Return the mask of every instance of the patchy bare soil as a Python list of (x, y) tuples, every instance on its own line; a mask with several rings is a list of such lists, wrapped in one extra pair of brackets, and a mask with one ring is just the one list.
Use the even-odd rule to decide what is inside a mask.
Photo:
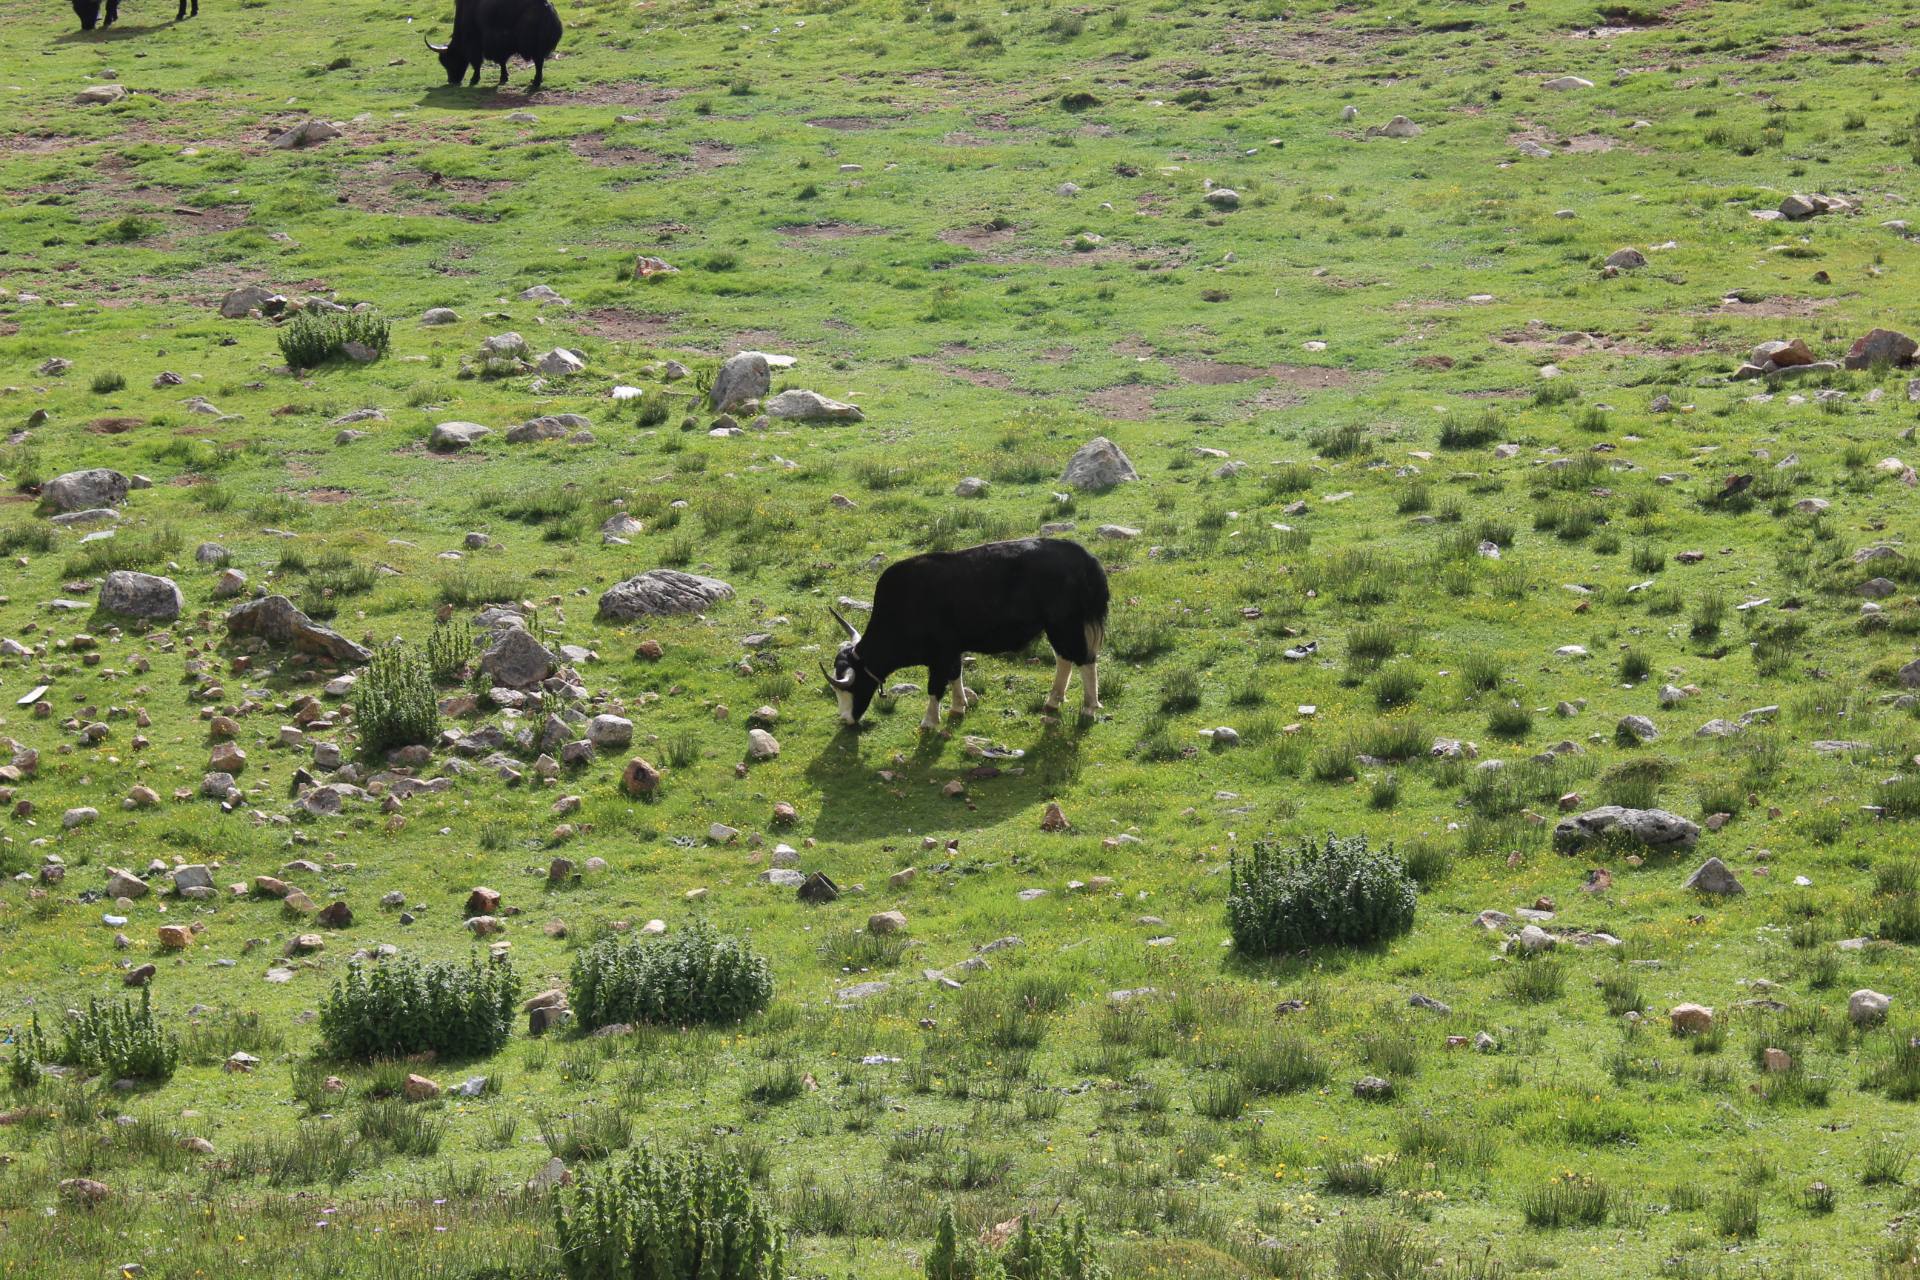
[(1143, 384), (1121, 384), (1095, 392), (1085, 397), (1084, 402), (1089, 409), (1113, 418), (1128, 420), (1144, 420), (1152, 416), (1154, 398), (1158, 388)]
[(655, 313), (641, 312), (619, 307), (603, 307), (589, 310), (575, 317), (574, 322), (583, 334), (603, 340), (651, 345), (660, 343), (671, 335), (674, 323), (679, 317), (677, 313)]

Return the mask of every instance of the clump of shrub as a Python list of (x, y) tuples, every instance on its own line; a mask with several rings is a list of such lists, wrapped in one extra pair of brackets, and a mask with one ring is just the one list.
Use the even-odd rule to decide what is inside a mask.
[(570, 975), (570, 1003), (581, 1025), (588, 1029), (615, 1023), (675, 1025), (736, 1021), (766, 1007), (774, 994), (770, 965), (741, 939), (721, 935), (702, 920), (664, 941), (646, 943), (610, 937), (578, 955)]
[[(143, 990), (137, 1007), (132, 1001), (103, 1001), (95, 996), (82, 1016), (67, 1023), (59, 1049), (50, 1055), (50, 1060), (117, 1079), (164, 1082), (173, 1076), (180, 1058), (179, 1037), (159, 1026), (152, 1013), (150, 992)], [(35, 1015), (16, 1061), (49, 1055)], [(38, 1076), (37, 1063), (31, 1072), (18, 1065), (13, 1072), (16, 1081), (29, 1083)]]
[(981, 1245), (960, 1235), (950, 1204), (944, 1208), (925, 1262), (926, 1280), (1106, 1280), (1112, 1273), (1096, 1259), (1086, 1236), (1084, 1219), (1079, 1217), (1048, 1223), (1036, 1223), (1033, 1213), (1022, 1215), (1019, 1229), (999, 1258)]
[(437, 621), (427, 640), (426, 653), (428, 668), (433, 681), (443, 683), (455, 682), (463, 678), (468, 664), (473, 660), (476, 650), (471, 628), (464, 623), (450, 620)]
[(386, 354), (391, 345), (391, 324), (376, 311), (323, 314), (302, 313), (280, 330), (277, 340), (281, 353), (291, 369), (312, 369), (344, 356), (349, 343), (373, 352), (375, 358)]
[(376, 651), (364, 675), (354, 687), (354, 723), (359, 727), (362, 749), (370, 756), (377, 756), (394, 747), (430, 743), (439, 731), (438, 703), (429, 659), (399, 640)]
[(643, 1147), (615, 1166), (581, 1171), (576, 1186), (555, 1199), (554, 1220), (562, 1265), (569, 1280), (780, 1280), (785, 1276), (784, 1229), (758, 1199), (743, 1168), (732, 1158), (701, 1153), (661, 1155)]
[(91, 389), (94, 394), (102, 395), (113, 394), (125, 389), (126, 381), (124, 375), (116, 371), (108, 371), (96, 375), (91, 381)]
[(1416, 885), (1391, 847), (1372, 851), (1364, 835), (1342, 838), (1329, 835), (1322, 845), (1304, 840), (1289, 851), (1267, 841), (1256, 842), (1252, 856), (1244, 862), (1236, 857), (1232, 863), (1227, 922), (1237, 950), (1250, 955), (1274, 955), (1317, 945), (1366, 946), (1404, 933), (1412, 926), (1416, 899)]
[(485, 964), (475, 957), (467, 965), (439, 964), (425, 967), (408, 958), (381, 962), (369, 967), (354, 963), (331, 990), (320, 1008), (320, 1029), (328, 1052), (341, 1057), (364, 1061), (432, 1051), (449, 1058), (482, 1057), (497, 1051), (507, 1042), (521, 986), (509, 962)]

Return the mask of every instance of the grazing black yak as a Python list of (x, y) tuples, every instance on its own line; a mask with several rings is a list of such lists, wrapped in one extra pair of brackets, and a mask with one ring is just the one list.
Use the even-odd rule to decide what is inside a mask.
[[(83, 30), (94, 30), (99, 19), (102, 5), (100, 0), (72, 0), (72, 7), (79, 19)], [(198, 0), (179, 0), (175, 21), (181, 21), (198, 14)], [(112, 27), (118, 19), (119, 0), (105, 0), (105, 22), (99, 24), (103, 29)]]
[(926, 665), (929, 702), (922, 728), (937, 728), (941, 692), (952, 691), (951, 714), (961, 715), (973, 696), (962, 683), (962, 653), (1016, 653), (1044, 633), (1056, 656), (1056, 674), (1046, 707), (1058, 710), (1074, 669), (1080, 670), (1083, 716), (1099, 710), (1097, 665), (1110, 604), (1106, 573), (1096, 557), (1075, 542), (1055, 539), (1030, 539), (986, 544), (963, 550), (914, 556), (887, 567), (877, 581), (870, 623), (864, 634), (834, 612), (849, 638), (837, 654), (834, 672), (821, 671), (838, 695), (842, 723), (856, 725), (883, 681), (897, 669)]
[(492, 62), (500, 66), (500, 85), (508, 82), (507, 60), (519, 57), (535, 66), (535, 76), (527, 92), (536, 93), (541, 88), (545, 61), (552, 56), (564, 32), (561, 21), (550, 0), (457, 0), (452, 36), (446, 45), (434, 45), (429, 38), (426, 45), (437, 53), (451, 85), (457, 86), (470, 70), (472, 83), (477, 85), (483, 63)]

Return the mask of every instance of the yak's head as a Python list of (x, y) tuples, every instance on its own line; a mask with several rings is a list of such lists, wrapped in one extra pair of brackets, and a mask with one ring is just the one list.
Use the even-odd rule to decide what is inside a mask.
[(72, 0), (72, 7), (80, 21), (83, 30), (93, 30), (96, 26), (101, 6), (100, 0)]
[(861, 634), (836, 611), (830, 611), (846, 632), (849, 639), (838, 650), (833, 673), (828, 673), (823, 664), (822, 673), (837, 695), (841, 722), (848, 726), (858, 725), (879, 687), (879, 681), (860, 654)]
[[(468, 68), (467, 60), (459, 53), (455, 51), (452, 44), (434, 45), (430, 39), (426, 39), (426, 46), (438, 55), (439, 60), (446, 72), (450, 86), (459, 86)], [(77, 5), (81, 0), (76, 0)]]

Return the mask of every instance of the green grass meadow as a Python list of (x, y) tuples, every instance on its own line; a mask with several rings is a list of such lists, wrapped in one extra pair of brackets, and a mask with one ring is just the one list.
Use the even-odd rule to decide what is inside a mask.
[[(152, 1008), (184, 1049), (170, 1082), (126, 1088), (78, 1073), (0, 1088), (0, 1278), (557, 1280), (550, 1195), (527, 1185), (556, 1155), (581, 1172), (642, 1144), (733, 1158), (786, 1227), (792, 1277), (916, 1279), (944, 1206), (969, 1235), (1023, 1213), (1079, 1215), (1121, 1280), (1919, 1277), (1920, 789), (1919, 559), (1915, 372), (1886, 366), (1730, 382), (1756, 343), (1800, 337), (1825, 361), (1875, 327), (1914, 331), (1920, 163), (1914, 12), (1864, 3), (963, 3), (575, 3), (543, 90), (448, 87), (432, 52), (452, 14), (360, 1), (211, 0), (178, 25), (166, 0), (128, 0), (115, 29), (87, 34), (55, 0), (0, 0), (0, 639), (0, 739), (38, 750), (38, 771), (0, 786), (0, 1056), (153, 962)], [(369, 646), (510, 603), (549, 646), (579, 645), (587, 711), (631, 718), (632, 747), (515, 780), (446, 750), (420, 771), (449, 788), (315, 818), (289, 795), (309, 749), (278, 745), (301, 697), (318, 697), (349, 760), (357, 738), (327, 666), (231, 643), (214, 586), (227, 567)], [(1064, 524), (1106, 564), (1113, 598), (1096, 720), (1045, 715), (1052, 653), (978, 658), (971, 713), (923, 734), (921, 693), (877, 701), (861, 733), (844, 732), (816, 667), (842, 638), (828, 610), (901, 556), (1035, 534)], [(358, 951), (462, 962), (504, 941), (527, 995), (558, 985), (597, 940), (700, 920), (747, 939), (773, 965), (773, 1004), (738, 1024), (514, 1036), (485, 1058), (357, 1065), (325, 1054), (315, 1015)], [(1328, 831), (1394, 847), (1422, 886), (1412, 931), (1375, 948), (1241, 956), (1225, 926), (1230, 860)], [(380, 311), (393, 335), (382, 359), (288, 370), (273, 320), (221, 318), (221, 297), (247, 284)], [(742, 349), (793, 356), (773, 382), (857, 404), (864, 422), (714, 425), (700, 391)], [(1707, 827), (1693, 852), (1554, 851), (1562, 809), (1662, 807)], [(609, 624), (595, 602), (615, 582), (663, 566), (721, 577), (736, 596), (701, 615)], [(104, 539), (36, 509), (42, 483), (88, 466), (145, 476)], [(150, 629), (94, 611), (100, 579), (117, 568), (170, 575), (187, 599), (178, 622)], [(217, 863), (213, 900), (147, 895), (114, 927), (106, 867)], [(584, 355), (585, 373), (481, 375), (474, 353), (503, 332)], [(1141, 478), (1103, 493), (1068, 492), (1060, 472), (1097, 435), (1124, 448)], [(238, 723), (241, 804), (200, 798), (217, 715)], [(230, 885), (265, 874), (353, 910), (338, 930)], [(844, 891), (818, 907), (760, 881), (781, 844)], [(1522, 960), (1475, 917), (1528, 908), (1559, 942)], [(509, 443), (509, 427), (556, 413), (589, 418), (591, 440)], [(476, 940), (461, 908), (476, 885), (502, 894), (504, 932)], [(1843, 197), (1853, 208), (1798, 221), (1757, 219), (1796, 192)], [(1747, 891), (1708, 898), (1683, 883), (1715, 855)], [(1716, 1011), (1711, 1035), (1674, 1035), (1667, 1011), (1685, 1001)], [(493, 431), (456, 454), (426, 447), (448, 420)], [(633, 755), (664, 775), (650, 803), (621, 791)], [(288, 151), (271, 140), (312, 118), (344, 136)], [(1851, 991), (1892, 997), (1884, 1026), (1849, 1021)], [(411, 1107), (389, 1097), (409, 1070), (449, 1090)], [(484, 709), (442, 727), (542, 725)], [(77, 1177), (111, 1189), (92, 1209), (58, 1190)], [(760, 708), (780, 755), (747, 759)], [(550, 884), (554, 856), (606, 867)]]

